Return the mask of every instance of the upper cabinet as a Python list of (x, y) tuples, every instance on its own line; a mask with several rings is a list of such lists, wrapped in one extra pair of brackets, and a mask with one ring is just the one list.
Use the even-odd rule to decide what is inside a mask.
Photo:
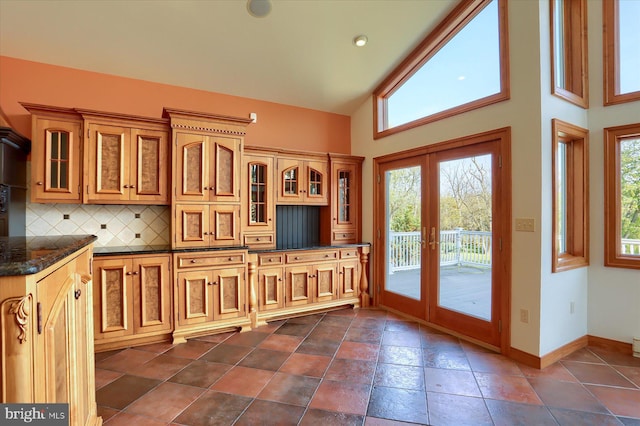
[(179, 202), (240, 202), (239, 181), (239, 163), (241, 138), (237, 137), (215, 136), (198, 133), (175, 132), (175, 155), (176, 159), (175, 200)]
[(40, 105), (22, 103), (23, 107), (29, 111), (32, 115), (31, 181), (30, 186), (31, 201), (39, 203), (82, 203), (82, 172), (81, 168), (82, 146), (82, 119), (74, 110)]
[(274, 161), (273, 154), (265, 153), (251, 149), (245, 149), (243, 154), (242, 181), (242, 220), (243, 244), (253, 248), (269, 248), (275, 246), (275, 230)]
[(360, 239), (361, 225), (360, 221), (361, 213), (361, 164), (364, 158), (334, 154), (330, 154), (331, 171), (330, 178), (330, 207), (321, 212), (321, 221), (322, 227), (321, 232), (323, 243), (334, 244), (357, 243)]
[(277, 194), (277, 204), (297, 204), (328, 205), (328, 162), (325, 156), (319, 156), (311, 154), (297, 156), (291, 155), (286, 155), (278, 156), (277, 161), (277, 169), (279, 182), (279, 188)]
[(165, 109), (164, 116), (169, 119), (172, 130), (173, 163), (173, 200), (171, 204), (173, 236), (172, 244), (173, 248), (204, 248), (216, 246), (240, 246), (240, 218), (241, 214), (240, 175), (243, 139), (251, 119), (215, 115), (172, 109)]
[(91, 112), (80, 111), (85, 119), (86, 137), (84, 161), (85, 167), (85, 199), (87, 203), (112, 204), (144, 204), (148, 205), (159, 204), (169, 205), (168, 177), (170, 172), (166, 166), (169, 162), (169, 150), (168, 127), (166, 120), (141, 119), (137, 120), (113, 115), (103, 115)]

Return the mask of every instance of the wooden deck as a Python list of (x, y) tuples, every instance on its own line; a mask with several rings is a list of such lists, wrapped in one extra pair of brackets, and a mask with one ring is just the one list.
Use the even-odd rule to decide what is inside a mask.
[[(440, 296), (439, 305), (452, 310), (487, 320), (491, 319), (491, 269), (466, 266), (447, 266), (440, 269)], [(415, 299), (420, 300), (420, 269), (398, 271), (389, 276), (386, 290)]]

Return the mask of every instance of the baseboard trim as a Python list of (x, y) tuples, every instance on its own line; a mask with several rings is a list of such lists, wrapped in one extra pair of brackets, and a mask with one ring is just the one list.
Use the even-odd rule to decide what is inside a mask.
[(633, 347), (632, 343), (627, 343), (609, 339), (590, 335), (588, 335), (588, 345), (625, 354), (633, 354)]
[(512, 347), (510, 348), (508, 356), (514, 360), (530, 367), (538, 369), (543, 369), (576, 351), (587, 346), (588, 344), (588, 336), (585, 335), (560, 347), (553, 351), (541, 357), (534, 355), (528, 353)]

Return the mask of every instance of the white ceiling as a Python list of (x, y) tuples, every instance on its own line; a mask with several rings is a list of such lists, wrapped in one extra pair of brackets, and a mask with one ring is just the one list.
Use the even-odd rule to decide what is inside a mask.
[[(180, 86), (280, 103), (348, 115), (364, 101), (390, 70), (400, 62), (456, 4), (458, 0), (272, 0), (272, 12), (265, 18), (255, 18), (248, 14), (246, 0), (0, 0), (0, 55)], [(356, 48), (351, 40), (359, 34), (367, 34), (369, 42), (364, 48)]]

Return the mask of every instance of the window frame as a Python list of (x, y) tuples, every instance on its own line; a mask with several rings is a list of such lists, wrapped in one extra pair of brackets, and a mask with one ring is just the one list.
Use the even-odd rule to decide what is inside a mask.
[[(552, 119), (552, 272), (559, 272), (589, 266), (589, 188), (588, 147), (588, 130), (557, 119)], [(566, 231), (567, 237), (565, 243), (566, 251), (558, 254), (558, 229), (557, 220), (558, 216), (557, 159), (559, 143), (564, 143), (566, 147), (567, 168), (566, 189), (567, 195), (566, 210)]]
[(604, 92), (603, 103), (606, 106), (640, 100), (640, 90), (623, 94), (619, 93), (619, 39), (618, 0), (607, 0), (602, 2), (603, 6), (603, 81)]
[[(588, 50), (587, 27), (587, 0), (550, 0), (550, 34), (551, 56), (551, 93), (556, 96), (581, 107), (587, 109), (589, 105), (588, 86)], [(557, 57), (556, 46), (556, 25), (558, 18), (555, 12), (557, 3), (562, 3), (563, 8), (562, 25), (563, 34), (562, 39), (563, 49), (562, 53), (564, 69), (563, 75), (564, 87), (558, 83), (556, 76)]]
[(640, 256), (625, 256), (620, 253), (620, 209), (621, 205), (620, 198), (620, 141), (632, 137), (640, 137), (640, 123), (604, 128), (604, 197), (605, 243), (604, 266), (636, 269), (640, 269)]
[(388, 121), (388, 106), (387, 99), (405, 82), (409, 79), (462, 29), (468, 23), (475, 18), (482, 9), (493, 0), (462, 0), (447, 16), (443, 21), (439, 23), (413, 51), (393, 70), (373, 92), (373, 138), (378, 139), (449, 117), (510, 99), (509, 73), (508, 20), (507, 0), (497, 0), (499, 28), (500, 82), (500, 92), (442, 111), (390, 128), (385, 128)]

